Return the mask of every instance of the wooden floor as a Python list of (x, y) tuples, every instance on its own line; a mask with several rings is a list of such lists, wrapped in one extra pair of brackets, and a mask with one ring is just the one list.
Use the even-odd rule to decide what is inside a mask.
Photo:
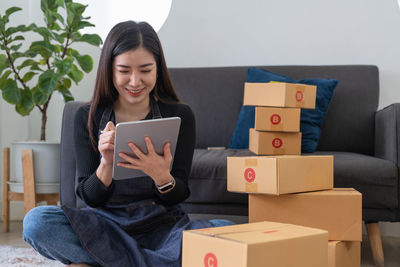
[[(383, 237), (383, 246), (385, 257), (385, 267), (400, 267), (400, 237)], [(6, 233), (0, 232), (0, 246), (4, 245), (8, 245), (18, 247), (28, 246), (22, 239), (22, 222), (12, 222), (10, 225), (10, 232)], [(361, 260), (362, 264), (360, 265), (363, 267), (373, 267), (373, 262), (368, 243), (367, 236), (363, 236), (363, 240), (361, 250), (362, 259)]]

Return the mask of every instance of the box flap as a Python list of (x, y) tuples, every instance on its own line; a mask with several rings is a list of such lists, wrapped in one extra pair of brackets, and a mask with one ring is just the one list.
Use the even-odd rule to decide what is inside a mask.
[(212, 236), (224, 234), (243, 232), (248, 232), (252, 231), (265, 230), (273, 229), (279, 227), (286, 226), (287, 224), (272, 222), (262, 221), (264, 222), (260, 222), (248, 224), (242, 224), (219, 227), (207, 228), (192, 230), (188, 230), (191, 232), (207, 235), (212, 235)]
[(353, 196), (351, 195), (357, 196), (361, 196), (361, 193), (356, 190), (352, 188), (334, 188), (331, 190), (325, 190), (321, 191), (309, 192), (304, 193), (304, 194), (315, 195), (340, 195)]
[(271, 222), (263, 221), (265, 222), (260, 222), (248, 224), (243, 224), (230, 226), (192, 230), (188, 231), (197, 234), (211, 236), (217, 238), (227, 239), (238, 242), (250, 244), (263, 243), (272, 241), (296, 238), (313, 235), (319, 235), (324, 234), (328, 235), (327, 231), (319, 229), (301, 226), (289, 224)]
[(256, 229), (252, 231), (240, 232), (226, 233), (215, 236), (219, 238), (229, 239), (233, 241), (237, 241), (248, 244), (256, 244), (276, 241), (283, 240), (302, 238), (308, 236), (320, 235), (324, 235), (328, 236), (328, 232), (324, 230), (294, 225), (287, 224), (281, 226), (272, 228), (268, 227), (265, 229)]

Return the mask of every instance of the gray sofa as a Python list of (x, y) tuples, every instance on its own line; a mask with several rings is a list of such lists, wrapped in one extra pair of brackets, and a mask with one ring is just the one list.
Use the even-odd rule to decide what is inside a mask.
[[(377, 112), (379, 93), (379, 74), (377, 66), (363, 65), (347, 65), (343, 66), (260, 66), (266, 69), (295, 79), (316, 78), (336, 78), (339, 83), (334, 93), (322, 130), (322, 134), (316, 154), (334, 154), (334, 187), (353, 187), (360, 191), (363, 197), (363, 218), (366, 222), (399, 221), (399, 171), (398, 167), (400, 158), (400, 104), (393, 104)], [(196, 116), (197, 142), (189, 184), (192, 195), (183, 203), (184, 209), (190, 213), (208, 213), (234, 215), (247, 215), (247, 195), (227, 192), (226, 187), (226, 156), (239, 156), (251, 154), (248, 150), (207, 150), (208, 147), (227, 146), (231, 138), (242, 103), (243, 89), (248, 67), (216, 67), (214, 68), (180, 68), (170, 69), (170, 74), (176, 90), (182, 101), (190, 105)], [(74, 112), (81, 103), (71, 102), (65, 105), (61, 143), (61, 204), (76, 206), (81, 204), (75, 197), (75, 165), (72, 143), (72, 129)]]

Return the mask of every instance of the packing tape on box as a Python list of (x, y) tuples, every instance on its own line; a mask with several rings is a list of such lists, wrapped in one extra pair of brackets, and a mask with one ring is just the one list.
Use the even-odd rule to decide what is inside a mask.
[(287, 153), (286, 154), (286, 149), (284, 148), (274, 148), (274, 155), (286, 155)]
[(245, 182), (245, 191), (250, 193), (254, 193), (258, 192), (258, 187), (257, 183), (251, 182), (252, 183), (248, 182)]
[(245, 166), (248, 167), (257, 166), (258, 164), (258, 160), (255, 158), (248, 158), (250, 159), (245, 159)]

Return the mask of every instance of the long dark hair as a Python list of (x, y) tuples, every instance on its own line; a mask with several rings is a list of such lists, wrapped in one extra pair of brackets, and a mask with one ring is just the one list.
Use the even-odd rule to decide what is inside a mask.
[(118, 99), (118, 93), (113, 83), (113, 75), (112, 64), (115, 57), (127, 51), (141, 47), (146, 49), (153, 54), (157, 65), (157, 78), (155, 88), (150, 92), (150, 97), (154, 97), (158, 100), (165, 103), (180, 102), (173, 87), (168, 72), (161, 44), (156, 32), (148, 23), (144, 22), (125, 21), (117, 24), (111, 29), (105, 41), (101, 53), (97, 73), (94, 91), (90, 104), (88, 123), (88, 128), (91, 142), (93, 146), (97, 151), (97, 145), (93, 134), (94, 120), (96, 111), (99, 107), (111, 105)]

